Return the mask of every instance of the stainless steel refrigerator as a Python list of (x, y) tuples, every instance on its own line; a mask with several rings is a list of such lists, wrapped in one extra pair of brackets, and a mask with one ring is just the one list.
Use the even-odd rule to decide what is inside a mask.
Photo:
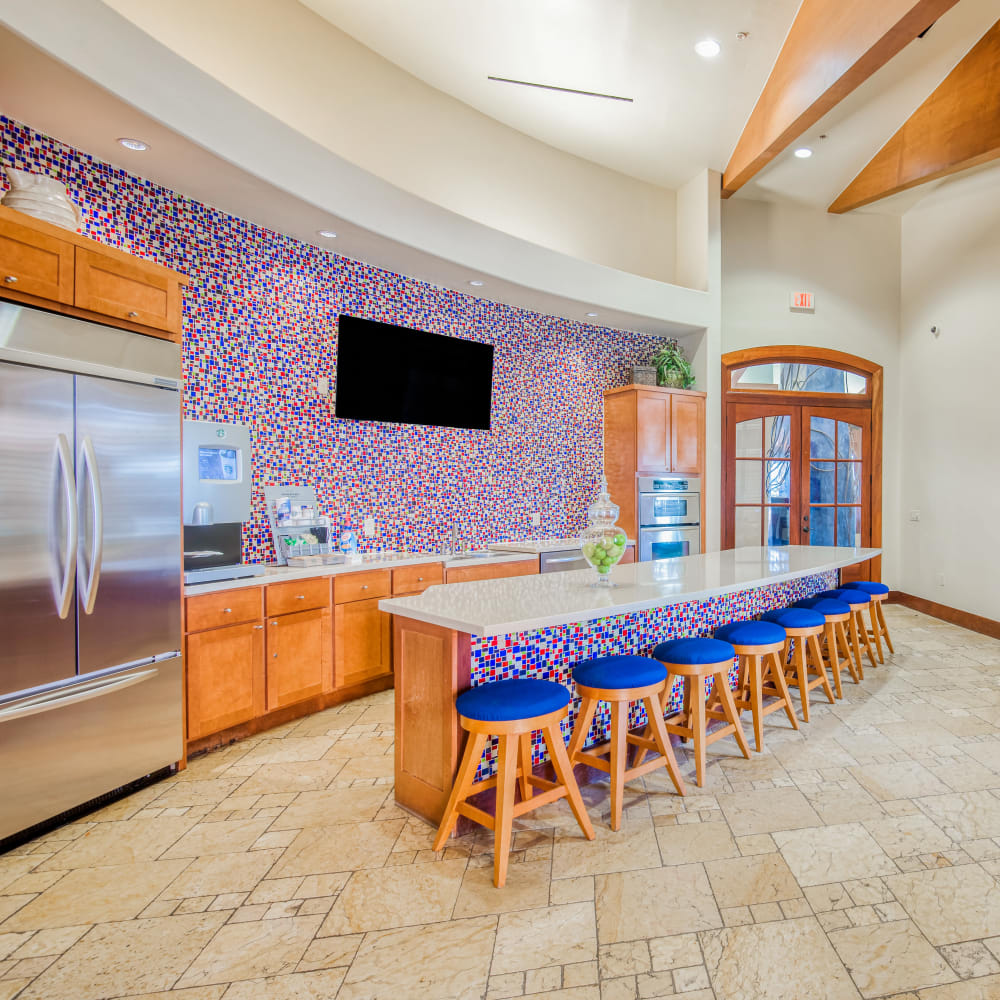
[(180, 363), (178, 345), (19, 305), (0, 303), (0, 841), (170, 765), (182, 756), (183, 704), (181, 644)]

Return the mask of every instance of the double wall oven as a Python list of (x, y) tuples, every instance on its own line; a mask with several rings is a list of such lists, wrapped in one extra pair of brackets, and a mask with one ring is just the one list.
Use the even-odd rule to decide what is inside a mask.
[(679, 474), (663, 474), (654, 476), (639, 476), (638, 483), (639, 532), (638, 544), (640, 562), (700, 553), (701, 528), (700, 524), (701, 490), (699, 477)]

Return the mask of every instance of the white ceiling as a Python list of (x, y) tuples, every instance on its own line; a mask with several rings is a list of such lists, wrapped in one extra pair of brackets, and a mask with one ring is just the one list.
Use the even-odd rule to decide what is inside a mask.
[[(706, 167), (723, 170), (763, 86), (799, 6), (799, 0), (718, 0), (712, 3), (675, 0), (422, 0), (418, 3), (391, 0), (299, 0), (345, 32), (419, 78), (504, 123), (556, 147), (649, 182), (675, 188)], [(1000, 0), (960, 0), (924, 37), (913, 42), (793, 145), (811, 145), (814, 157), (799, 161), (788, 149), (736, 196), (826, 207), (1000, 15)], [(487, 81), (488, 74), (633, 97), (633, 105)], [(864, 209), (898, 214), (927, 194), (927, 187)], [(714, 36), (723, 47), (719, 57), (706, 61), (693, 52), (695, 41)], [(751, 37), (738, 42), (736, 32), (748, 31)]]
[[(680, 186), (704, 168), (723, 169), (769, 73), (799, 5), (797, 0), (550, 0), (301, 0), (304, 4), (371, 49), (426, 82), (503, 123), (558, 148), (669, 189)], [(488, 74), (633, 98), (632, 104), (488, 81)], [(719, 57), (705, 61), (692, 48), (704, 37), (715, 37), (723, 47)], [(738, 31), (750, 32), (745, 41), (735, 39)]]

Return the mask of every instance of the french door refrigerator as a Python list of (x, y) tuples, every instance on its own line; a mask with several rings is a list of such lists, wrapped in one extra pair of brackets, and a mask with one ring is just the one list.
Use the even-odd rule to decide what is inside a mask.
[(180, 606), (181, 595), (179, 347), (171, 343), (19, 305), (0, 303), (0, 841), (173, 764), (182, 756), (183, 712)]

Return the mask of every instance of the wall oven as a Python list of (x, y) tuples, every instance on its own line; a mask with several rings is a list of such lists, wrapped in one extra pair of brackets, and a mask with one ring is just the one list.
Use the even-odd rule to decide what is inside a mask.
[(658, 476), (645, 476), (638, 479), (639, 519), (639, 561), (647, 561), (700, 553), (701, 536), (700, 519), (701, 490), (699, 477), (668, 474)]

